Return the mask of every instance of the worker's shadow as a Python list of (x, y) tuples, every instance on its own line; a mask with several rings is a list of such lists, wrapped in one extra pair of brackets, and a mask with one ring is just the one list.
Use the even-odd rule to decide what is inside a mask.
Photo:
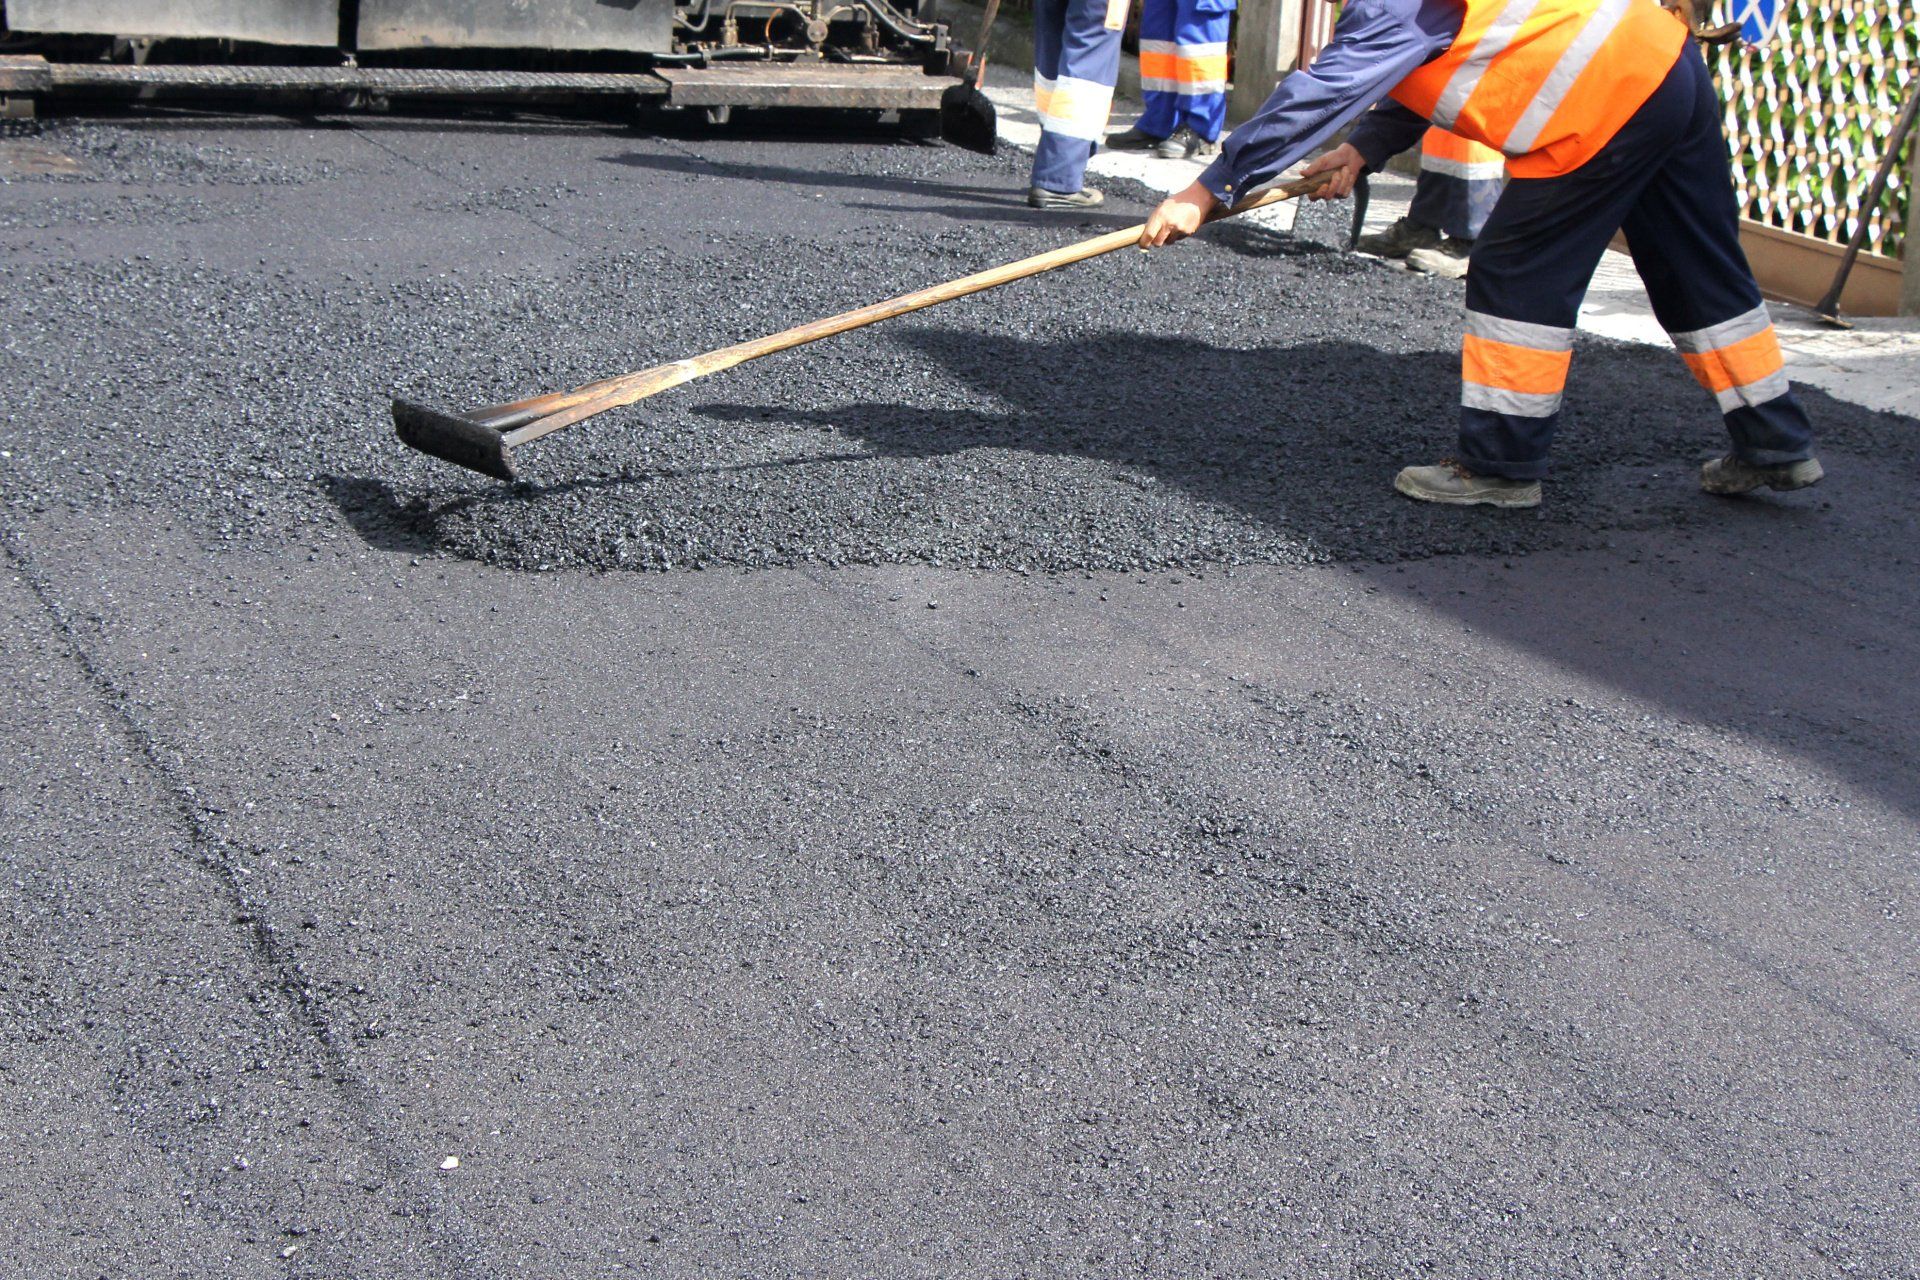
[[(1449, 350), (1396, 354), (1345, 341), (1241, 351), (1138, 333), (1097, 333), (1053, 342), (921, 328), (896, 335), (966, 386), (965, 402), (1002, 404), (1001, 410), (943, 408), (915, 401), (872, 401), (800, 413), (778, 404), (707, 404), (697, 412), (724, 421), (827, 427), (889, 457), (986, 456), (929, 475), (930, 494), (995, 483), (1047, 494), (1094, 526), (1120, 512), (1204, 524), (1207, 509), (1230, 511), (1211, 559), (1378, 561), (1399, 567), (1368, 575), (1491, 638), (1703, 721), (1724, 723), (1796, 753), (1810, 753), (1909, 812), (1920, 812), (1920, 690), (1903, 664), (1910, 647), (1885, 641), (1889, 608), (1920, 628), (1920, 596), (1911, 586), (1919, 528), (1912, 491), (1920, 444), (1910, 421), (1861, 409), (1802, 388), (1848, 511), (1836, 512), (1822, 491), (1728, 501), (1698, 492), (1696, 464), (1726, 446), (1718, 416), (1668, 352), (1606, 344), (1582, 344), (1546, 504), (1534, 511), (1461, 510), (1408, 501), (1388, 484), (1400, 464), (1434, 461), (1453, 449), (1458, 356)], [(1110, 465), (1108, 511), (1100, 511), (1102, 481), (1080, 469), (1048, 473), (1033, 456), (1091, 458)], [(1835, 612), (1831, 582), (1857, 583), (1879, 601), (1876, 610)], [(1199, 505), (1177, 512), (1153, 493), (1181, 495)], [(1848, 456), (1877, 457), (1878, 467), (1849, 467)]]

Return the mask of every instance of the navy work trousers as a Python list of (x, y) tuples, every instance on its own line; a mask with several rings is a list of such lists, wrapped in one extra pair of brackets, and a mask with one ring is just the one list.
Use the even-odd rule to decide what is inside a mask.
[(1467, 286), (1467, 330), (1463, 355), (1463, 403), (1457, 460), (1477, 474), (1529, 480), (1546, 474), (1580, 304), (1614, 232), (1623, 230), (1655, 312), (1698, 381), (1717, 398), (1737, 457), (1755, 465), (1780, 465), (1812, 456), (1812, 426), (1788, 386), (1770, 319), (1738, 239), (1738, 212), (1720, 120), (1722, 111), (1706, 67), (1691, 41), (1664, 83), (1598, 155), (1577, 170), (1559, 177), (1511, 180), (1474, 246)]

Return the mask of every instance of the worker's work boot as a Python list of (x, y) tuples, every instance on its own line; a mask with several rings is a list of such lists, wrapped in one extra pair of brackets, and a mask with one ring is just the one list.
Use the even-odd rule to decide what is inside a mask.
[(1109, 135), (1104, 140), (1103, 144), (1107, 149), (1123, 151), (1143, 151), (1155, 148), (1168, 139), (1142, 132), (1137, 124), (1121, 132)]
[(1172, 135), (1158, 143), (1154, 149), (1157, 156), (1163, 159), (1182, 159), (1200, 156), (1212, 156), (1219, 152), (1219, 143), (1204, 140), (1190, 128), (1183, 126)]
[(1448, 279), (1463, 279), (1468, 272), (1470, 254), (1473, 242), (1448, 236), (1435, 247), (1412, 250), (1406, 257), (1407, 266), (1415, 271)]
[(1029, 189), (1027, 202), (1035, 209), (1055, 211), (1088, 209), (1098, 207), (1104, 203), (1104, 194), (1097, 189), (1086, 188), (1074, 193), (1053, 192), (1036, 186)]
[(1355, 243), (1355, 250), (1361, 253), (1388, 259), (1404, 259), (1414, 250), (1434, 248), (1440, 244), (1442, 237), (1438, 230), (1415, 221), (1409, 217), (1403, 217), (1383, 231), (1361, 236)]
[(1400, 493), (1422, 501), (1454, 505), (1489, 505), (1506, 508), (1525, 508), (1537, 506), (1541, 500), (1541, 486), (1537, 480), (1518, 480), (1477, 475), (1449, 458), (1434, 466), (1412, 466), (1402, 469), (1395, 478), (1394, 486)]
[(1779, 491), (1790, 491), (1815, 485), (1823, 478), (1824, 470), (1817, 459), (1811, 458), (1787, 464), (1758, 466), (1746, 463), (1731, 454), (1703, 463), (1699, 479), (1704, 492), (1720, 495), (1739, 495), (1764, 487)]

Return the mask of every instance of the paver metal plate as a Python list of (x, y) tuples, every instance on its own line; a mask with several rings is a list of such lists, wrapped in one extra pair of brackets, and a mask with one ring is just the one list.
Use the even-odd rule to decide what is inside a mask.
[(339, 39), (339, 0), (5, 0), (7, 25), (15, 32), (118, 35), (131, 37), (232, 39), (279, 44), (334, 46)]
[(382, 93), (455, 96), (488, 93), (534, 96), (597, 94), (660, 97), (667, 91), (665, 81), (648, 73), (581, 73), (454, 70), (423, 68), (296, 67), (196, 65), (135, 66), (115, 64), (52, 64), (47, 67), (52, 89), (91, 90), (173, 88), (190, 91), (362, 90)]
[(938, 109), (943, 92), (955, 81), (928, 75), (918, 68), (868, 64), (799, 64), (742, 63), (738, 65), (701, 68), (660, 68), (657, 73), (669, 83), (669, 103), (685, 106), (715, 106), (822, 107), (917, 110)]
[(51, 86), (51, 75), (48, 63), (40, 56), (0, 56), (0, 93), (33, 93), (42, 91)]
[(487, 0), (360, 0), (358, 44), (362, 50), (437, 48), (537, 49), (587, 51), (668, 52), (671, 48), (672, 0)]

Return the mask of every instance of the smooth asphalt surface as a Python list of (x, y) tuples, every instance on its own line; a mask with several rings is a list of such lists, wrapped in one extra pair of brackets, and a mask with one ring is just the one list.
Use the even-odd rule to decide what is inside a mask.
[(1693, 468), (1721, 444), (1713, 408), (1667, 352), (1583, 342), (1555, 478), (1539, 513), (1431, 510), (1392, 493), (1392, 471), (1449, 448), (1460, 290), (1331, 253), (1344, 210), (1310, 211), (1296, 240), (1228, 226), (1155, 256), (1130, 252), (738, 369), (528, 447), (522, 484), (499, 486), (403, 451), (385, 416), (393, 392), (454, 407), (563, 387), (762, 333), (1138, 220), (1139, 201), (1063, 221), (1025, 209), (1023, 164), (822, 126), (697, 134), (556, 121), (238, 118), (159, 112), (14, 130), (0, 150), (0, 1276), (55, 1277), (1798, 1277), (1920, 1275), (1920, 516), (1920, 425), (1808, 393), (1830, 479), (1810, 492), (1729, 502), (1697, 493)]

